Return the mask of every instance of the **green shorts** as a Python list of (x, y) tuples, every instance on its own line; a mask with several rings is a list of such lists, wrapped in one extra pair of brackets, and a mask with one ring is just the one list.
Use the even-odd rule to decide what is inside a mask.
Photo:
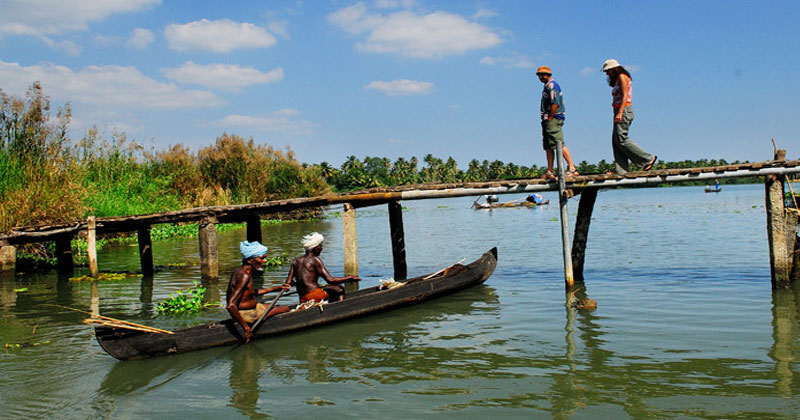
[(565, 146), (562, 128), (565, 120), (554, 119), (550, 120), (544, 120), (541, 122), (542, 126), (542, 135), (543, 139), (542, 144), (544, 150), (551, 150), (555, 148), (559, 139), (562, 143), (562, 147)]

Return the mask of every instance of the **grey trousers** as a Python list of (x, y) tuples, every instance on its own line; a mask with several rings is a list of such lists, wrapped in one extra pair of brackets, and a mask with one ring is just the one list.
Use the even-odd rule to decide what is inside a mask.
[[(627, 172), (629, 167), (629, 161), (637, 165), (643, 166), (651, 161), (654, 156), (646, 151), (628, 137), (628, 132), (631, 124), (634, 118), (634, 111), (632, 106), (626, 106), (623, 110), (622, 122), (613, 124), (612, 141), (612, 146), (615, 164), (615, 171), (619, 174), (623, 174)], [(613, 108), (613, 115), (616, 115), (617, 110)]]

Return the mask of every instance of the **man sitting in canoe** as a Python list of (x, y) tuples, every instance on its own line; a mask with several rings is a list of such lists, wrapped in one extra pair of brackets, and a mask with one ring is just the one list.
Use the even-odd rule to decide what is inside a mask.
[[(319, 256), (322, 251), (324, 238), (321, 234), (314, 232), (303, 237), (302, 244), (305, 250), (305, 254), (294, 259), (287, 278), (287, 283), (294, 281), (301, 303), (312, 301), (320, 302), (324, 300), (333, 302), (343, 300), (345, 292), (343, 284), (349, 282), (362, 280), (357, 276), (333, 277), (328, 271)], [(318, 283), (318, 277), (323, 277), (328, 284), (323, 289)]]
[[(248, 323), (256, 322), (268, 309), (269, 305), (257, 302), (256, 296), (290, 288), (288, 284), (267, 288), (255, 290), (252, 279), (253, 274), (263, 272), (266, 262), (267, 247), (257, 242), (250, 242), (244, 241), (239, 244), (242, 257), (242, 265), (233, 271), (226, 293), (227, 304), (226, 308), (232, 317), (241, 324), (245, 332), (246, 343), (253, 335)], [(267, 317), (291, 310), (286, 306), (274, 306)]]

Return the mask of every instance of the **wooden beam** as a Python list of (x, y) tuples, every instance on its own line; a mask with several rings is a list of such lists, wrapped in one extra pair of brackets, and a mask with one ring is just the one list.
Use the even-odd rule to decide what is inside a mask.
[(154, 268), (151, 236), (150, 227), (138, 230), (137, 235), (141, 269), (143, 276), (150, 277), (154, 275)]
[(96, 220), (95, 216), (89, 216), (87, 219), (87, 254), (90, 276), (96, 278), (97, 278), (99, 273), (98, 268), (97, 256), (96, 241)]
[(247, 241), (252, 242), (257, 242), (262, 243), (261, 220), (260, 215), (256, 214), (252, 214), (247, 216), (246, 222), (247, 236)]
[(581, 194), (579, 204), (575, 227), (572, 248), (573, 272), (575, 281), (584, 281), (584, 276), (583, 272), (584, 268), (585, 252), (589, 229), (594, 205), (597, 197), (598, 189), (593, 188), (584, 190)]
[(216, 225), (218, 220), (213, 216), (208, 216), (199, 223), (199, 245), (201, 273), (201, 277), (211, 279), (219, 277), (218, 246)]
[(71, 244), (72, 234), (66, 234), (59, 236), (55, 239), (56, 251), (56, 255), (58, 267), (58, 272), (62, 274), (70, 274), (74, 272), (74, 265)]
[[(784, 205), (784, 177), (771, 176), (766, 178), (765, 185), (765, 191), (767, 222), (767, 228), (772, 284), (772, 288), (788, 288), (790, 284), (790, 276), (793, 253), (788, 249), (787, 228)], [(790, 233), (794, 236), (794, 232)]]
[(388, 202), (390, 232), (393, 259), (394, 275), (394, 280), (403, 280), (407, 278), (406, 248), (405, 248), (403, 223), (402, 214), (402, 206), (398, 201)]
[(343, 251), (344, 261), (344, 276), (351, 276), (349, 275), (358, 276), (358, 256), (357, 241), (356, 218), (356, 209), (349, 203), (345, 203), (342, 218)]

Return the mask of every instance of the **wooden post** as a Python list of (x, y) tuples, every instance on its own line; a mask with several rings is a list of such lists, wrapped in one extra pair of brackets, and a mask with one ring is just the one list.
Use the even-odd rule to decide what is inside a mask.
[(150, 230), (150, 226), (138, 230), (137, 234), (141, 269), (143, 276), (149, 277), (154, 275), (154, 270), (152, 244)]
[(388, 204), (390, 231), (392, 249), (394, 272), (394, 280), (407, 279), (407, 273), (406, 252), (404, 240), (404, 232), (402, 216), (402, 206), (398, 201), (393, 201)]
[(349, 275), (358, 276), (358, 257), (357, 242), (356, 219), (356, 212), (354, 207), (349, 203), (345, 203), (342, 218), (343, 251), (344, 259), (344, 276), (351, 276)]
[(98, 269), (96, 243), (96, 220), (95, 216), (89, 216), (87, 220), (87, 254), (90, 276), (96, 278), (97, 278), (99, 273)]
[(564, 266), (564, 270), (565, 284), (568, 288), (573, 286), (574, 282), (572, 262), (570, 242), (568, 216), (568, 209), (567, 205), (568, 197), (566, 192), (565, 175), (563, 160), (563, 146), (561, 140), (557, 141), (556, 150), (557, 166), (559, 174), (558, 178), (559, 198), (562, 240), (562, 246)]
[(201, 272), (202, 277), (207, 278), (219, 278), (218, 250), (216, 224), (218, 223), (216, 216), (208, 216), (199, 223), (199, 245)]
[(247, 233), (247, 242), (262, 242), (262, 236), (260, 220), (262, 220), (258, 214), (247, 215), (246, 225)]
[(55, 241), (57, 262), (58, 266), (58, 272), (62, 274), (70, 274), (74, 272), (73, 256), (71, 246), (71, 241), (72, 237), (70, 233), (57, 237)]
[(794, 231), (788, 233), (784, 205), (784, 176), (767, 176), (765, 182), (765, 188), (767, 224), (772, 286), (774, 288), (785, 288), (789, 286), (792, 259), (793, 255), (788, 246), (787, 234), (791, 233), (793, 244), (795, 235)]
[(573, 272), (575, 280), (581, 281), (585, 279), (583, 274), (586, 244), (588, 239), (588, 234), (594, 205), (597, 197), (598, 189), (594, 188), (588, 188), (581, 191), (572, 247), (572, 252)]
[(14, 246), (6, 245), (0, 245), (0, 271), (9, 271), (15, 269), (16, 255), (16, 249)]

